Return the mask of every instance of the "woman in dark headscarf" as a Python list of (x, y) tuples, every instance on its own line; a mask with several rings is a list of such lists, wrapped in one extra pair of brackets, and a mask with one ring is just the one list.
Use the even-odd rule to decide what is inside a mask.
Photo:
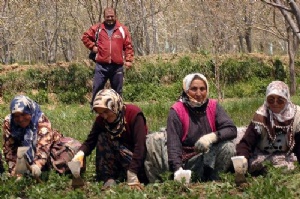
[(237, 130), (235, 125), (217, 101), (209, 98), (209, 85), (205, 76), (199, 73), (194, 73), (186, 76), (183, 80), (183, 91), (179, 100), (171, 108), (168, 116), (167, 125), (167, 145), (169, 168), (174, 174), (174, 179), (181, 174), (184, 170), (191, 170), (196, 178), (195, 180), (205, 181), (210, 180), (219, 180), (218, 172), (225, 171), (231, 166), (231, 158), (235, 153), (235, 147), (232, 141), (237, 136)]
[(103, 189), (108, 188), (116, 184), (116, 180), (120, 177), (119, 173), (126, 172), (127, 176), (127, 184), (133, 188), (142, 189), (140, 182), (147, 182), (147, 178), (145, 176), (143, 163), (145, 158), (146, 151), (145, 142), (147, 131), (146, 120), (140, 108), (131, 104), (124, 104), (120, 95), (112, 89), (104, 89), (98, 92), (93, 102), (93, 110), (98, 114), (91, 131), (86, 140), (81, 147), (79, 152), (74, 156), (73, 161), (82, 161), (84, 156), (89, 156), (96, 146), (96, 172), (98, 180), (103, 181), (104, 183)]
[(59, 139), (62, 135), (56, 132), (51, 130), (51, 123), (41, 110), (39, 105), (37, 103), (26, 96), (21, 95), (16, 97), (11, 101), (10, 108), (10, 114), (6, 116), (4, 121), (3, 128), (3, 138), (4, 142), (3, 147), (3, 151), (5, 159), (8, 165), (8, 172), (13, 176), (17, 175), (16, 174), (17, 150), (19, 146), (28, 147), (25, 153), (26, 160), (30, 167), (33, 176), (37, 177), (41, 175), (41, 171), (49, 166), (50, 156), (50, 148), (53, 142)]
[(283, 81), (273, 81), (267, 86), (265, 100), (262, 106), (258, 108), (243, 137), (236, 147), (237, 152), (237, 156), (245, 156), (248, 165), (248, 172), (255, 175), (262, 174), (266, 171), (262, 162), (269, 161), (276, 167), (285, 167), (290, 170), (294, 169), (296, 161), (300, 162), (300, 107), (292, 103), (290, 99), (289, 87)]

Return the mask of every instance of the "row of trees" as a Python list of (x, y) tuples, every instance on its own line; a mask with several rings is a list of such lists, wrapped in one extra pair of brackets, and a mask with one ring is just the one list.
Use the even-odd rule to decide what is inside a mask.
[[(2, 0), (0, 6), (0, 39), (1, 61), (6, 64), (13, 61), (23, 61), (51, 63), (64, 60), (68, 61), (85, 58), (87, 52), (80, 40), (82, 34), (90, 25), (103, 20), (103, 7), (112, 6), (116, 8), (120, 21), (127, 25), (131, 31), (136, 54), (141, 55), (175, 52), (215, 52), (222, 53), (245, 52), (287, 53), (287, 46), (286, 21), (282, 16), (278, 9), (274, 9), (263, 1), (247, 0), (207, 0), (167, 0), (163, 1), (155, 0), (125, 0), (121, 1), (113, 0), (46, 0), (42, 1), (34, 0)], [(278, 0), (273, 2), (282, 2)]]
[[(108, 6), (116, 8), (118, 17), (121, 22), (128, 26), (132, 35), (136, 55), (144, 55), (164, 53), (191, 52), (211, 53), (216, 56), (215, 63), (217, 67), (219, 54), (243, 52), (249, 53), (258, 52), (273, 54), (289, 54), (290, 60), (291, 81), (295, 83), (293, 65), (299, 41), (300, 14), (299, 3), (292, 0), (168, 0), (161, 1), (157, 0), (55, 0), (2, 0), (0, 4), (0, 58), (2, 63), (7, 64), (15, 62), (42, 63), (53, 63), (59, 61), (74, 61), (86, 58), (88, 51), (83, 45), (80, 39), (82, 34), (90, 25), (103, 20), (103, 9)], [(292, 85), (293, 93), (296, 85)], [(218, 69), (215, 76), (218, 77)]]

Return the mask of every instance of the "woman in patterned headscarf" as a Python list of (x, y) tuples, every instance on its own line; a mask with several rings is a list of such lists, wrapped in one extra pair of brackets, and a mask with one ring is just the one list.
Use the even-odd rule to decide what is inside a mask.
[(47, 167), (50, 159), (50, 148), (53, 142), (61, 137), (61, 134), (58, 133), (51, 130), (51, 123), (41, 110), (39, 105), (37, 103), (26, 96), (21, 95), (16, 97), (11, 101), (10, 108), (10, 114), (6, 116), (4, 121), (3, 128), (3, 138), (4, 142), (3, 147), (3, 151), (5, 159), (8, 165), (8, 170), (12, 177), (16, 175), (17, 149), (21, 146), (28, 147), (28, 149), (25, 153), (26, 160), (30, 166), (30, 168), (32, 175), (37, 177), (40, 176), (42, 170)]
[(83, 156), (89, 156), (96, 146), (96, 172), (98, 180), (104, 181), (103, 190), (116, 184), (116, 180), (122, 176), (118, 175), (124, 171), (127, 175), (127, 183), (130, 187), (140, 189), (142, 188), (140, 182), (147, 182), (144, 171), (143, 163), (145, 158), (146, 151), (145, 142), (147, 131), (146, 120), (140, 108), (131, 104), (124, 104), (120, 95), (112, 89), (103, 89), (98, 92), (93, 102), (93, 110), (98, 114), (91, 131), (86, 140), (80, 148), (80, 150), (73, 159), (73, 161), (82, 161)]
[(183, 91), (178, 101), (170, 109), (167, 122), (167, 145), (169, 168), (174, 174), (174, 180), (181, 180), (176, 177), (181, 175), (186, 170), (191, 170), (194, 174), (196, 180), (206, 181), (211, 180), (219, 180), (218, 172), (225, 171), (230, 167), (231, 163), (230, 159), (235, 153), (235, 146), (232, 141), (236, 136), (237, 130), (233, 122), (217, 101), (209, 98), (209, 85), (205, 75), (198, 73), (194, 73), (186, 76), (183, 80)]
[(267, 87), (265, 100), (263, 105), (258, 108), (243, 137), (236, 148), (238, 156), (243, 156), (247, 159), (249, 167), (248, 168), (248, 172), (255, 175), (264, 173), (266, 171), (262, 162), (269, 161), (276, 167), (280, 167), (285, 166), (289, 169), (294, 169), (294, 162), (300, 162), (300, 137), (299, 133), (300, 129), (300, 107), (292, 103), (290, 99), (289, 87), (283, 81), (273, 81)]

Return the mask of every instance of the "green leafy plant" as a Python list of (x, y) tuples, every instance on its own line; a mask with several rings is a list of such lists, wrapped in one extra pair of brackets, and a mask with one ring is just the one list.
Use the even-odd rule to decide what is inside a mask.
[[(184, 198), (267, 198), (297, 198), (300, 192), (298, 188), (300, 185), (299, 179), (300, 175), (300, 169), (298, 163), (295, 171), (289, 171), (269, 166), (267, 175), (263, 177), (255, 177), (247, 176), (247, 180), (250, 184), (248, 188), (241, 189), (235, 186), (234, 177), (234, 173), (220, 173), (221, 181), (215, 182), (198, 182), (192, 183), (187, 186), (181, 183), (170, 180), (170, 173), (162, 173), (163, 183), (153, 183), (147, 184), (143, 192), (132, 190), (128, 187), (125, 182), (121, 182), (111, 190), (107, 191), (100, 191), (103, 183), (95, 181), (95, 149), (92, 154), (86, 158), (87, 162), (87, 169), (83, 176), (85, 183), (83, 188), (74, 190), (71, 186), (71, 175), (60, 175), (52, 171), (48, 173), (47, 177), (43, 178), (44, 182), (40, 184), (31, 178), (24, 178), (19, 181), (14, 178), (8, 177), (6, 173), (0, 176), (0, 192), (1, 198), (40, 198), (44, 199), (61, 198), (67, 199), (76, 198), (144, 198), (150, 199), (163, 198), (183, 199)], [(57, 129), (66, 136), (70, 136), (82, 141), (85, 140), (91, 128), (96, 115), (90, 112), (89, 104), (82, 105), (74, 104), (67, 105), (62, 102), (57, 104), (43, 104), (41, 108), (51, 121), (53, 128)], [(238, 126), (247, 125), (250, 121), (254, 112), (263, 102), (263, 98), (250, 98), (226, 100), (220, 103), (228, 114)], [(146, 117), (149, 130), (154, 131), (158, 130), (161, 126), (166, 126), (166, 120), (169, 108), (173, 102), (162, 100), (154, 103), (140, 102), (136, 102), (142, 109)], [(7, 104), (1, 104), (0, 109), (4, 113), (8, 111)], [(300, 97), (296, 96), (291, 99), (296, 103), (300, 103)], [(5, 167), (7, 171), (6, 163)]]
[(275, 77), (277, 80), (284, 81), (287, 76), (286, 75), (284, 67), (282, 62), (278, 59), (276, 59), (274, 63), (273, 64), (273, 65), (275, 69)]

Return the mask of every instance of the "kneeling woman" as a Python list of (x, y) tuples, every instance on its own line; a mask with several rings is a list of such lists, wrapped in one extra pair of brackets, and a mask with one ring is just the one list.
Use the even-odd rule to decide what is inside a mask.
[(119, 174), (123, 172), (127, 174), (127, 182), (129, 186), (139, 189), (142, 188), (139, 182), (147, 182), (143, 165), (146, 153), (145, 143), (147, 131), (146, 120), (143, 113), (137, 106), (130, 104), (123, 104), (123, 101), (120, 95), (112, 89), (103, 89), (97, 93), (93, 102), (93, 109), (98, 115), (94, 123), (90, 133), (73, 160), (81, 160), (84, 155), (89, 156), (96, 146), (96, 173), (99, 180), (104, 182), (103, 189), (108, 188), (115, 184), (120, 175)]
[(255, 112), (254, 116), (247, 129), (245, 134), (236, 148), (238, 156), (244, 156), (248, 162), (248, 173), (255, 175), (262, 174), (265, 172), (265, 168), (262, 162), (269, 161), (276, 167), (287, 167), (287, 169), (294, 169), (294, 162), (300, 162), (300, 107), (292, 103), (290, 99), (289, 87), (283, 81), (273, 81), (268, 86), (266, 92), (266, 97), (263, 105)]
[(62, 136), (59, 132), (52, 130), (50, 121), (41, 110), (39, 105), (34, 101), (26, 96), (21, 95), (16, 97), (11, 101), (10, 108), (10, 114), (6, 116), (3, 125), (3, 138), (4, 142), (3, 147), (3, 151), (5, 159), (8, 165), (8, 171), (11, 176), (20, 176), (20, 174), (16, 173), (17, 153), (18, 147), (24, 146), (29, 148), (24, 154), (28, 164), (27, 165), (31, 171), (33, 176), (38, 177), (40, 176), (43, 170), (49, 170), (51, 166), (50, 156), (51, 150), (51, 146), (57, 141), (59, 141)]
[(217, 101), (209, 98), (209, 85), (205, 76), (199, 73), (194, 73), (186, 76), (183, 80), (183, 91), (178, 101), (170, 109), (167, 122), (167, 142), (168, 158), (170, 170), (174, 172), (175, 180), (177, 175), (178, 176), (182, 169), (191, 170), (196, 178), (195, 180), (207, 181), (210, 180), (219, 180), (218, 172), (227, 171), (231, 164), (231, 158), (235, 153), (235, 146), (232, 140), (237, 136), (237, 129), (233, 122), (221, 106)]

